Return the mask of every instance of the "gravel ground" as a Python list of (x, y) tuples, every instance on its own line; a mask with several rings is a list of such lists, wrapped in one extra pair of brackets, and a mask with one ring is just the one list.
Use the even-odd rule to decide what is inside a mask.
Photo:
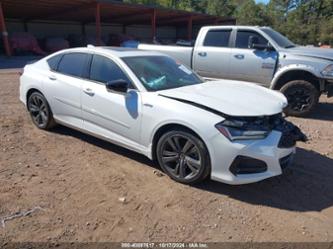
[(207, 181), (194, 187), (176, 183), (161, 173), (160, 169), (145, 157), (73, 130), (60, 126), (51, 132), (41, 131), (34, 127), (25, 109), (18, 99), (18, 74), (1, 72), (0, 80), (0, 219), (19, 212), (32, 210), (31, 214), (5, 221), (5, 228), (0, 228), (0, 239), (17, 242), (32, 241), (46, 242), (87, 241), (197, 241), (205, 242), (220, 241), (333, 241), (333, 99), (322, 98), (315, 114), (307, 119), (291, 118), (310, 138), (309, 142), (299, 144), (295, 164), (283, 175), (254, 184), (239, 186), (231, 186), (211, 181)]

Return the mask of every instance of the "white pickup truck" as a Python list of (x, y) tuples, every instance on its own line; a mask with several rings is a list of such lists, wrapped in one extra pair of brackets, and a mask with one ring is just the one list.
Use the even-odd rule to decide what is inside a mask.
[(312, 111), (317, 103), (320, 95), (325, 92), (329, 96), (333, 95), (333, 49), (313, 48), (298, 46), (276, 31), (268, 27), (246, 26), (210, 26), (201, 28), (196, 41), (194, 47), (169, 46), (159, 45), (140, 44), (138, 49), (159, 51), (169, 55), (195, 70), (199, 75), (210, 80), (219, 79), (230, 79), (256, 83), (275, 90), (280, 90), (287, 97), (289, 104), (285, 111), (287, 115), (303, 116)]

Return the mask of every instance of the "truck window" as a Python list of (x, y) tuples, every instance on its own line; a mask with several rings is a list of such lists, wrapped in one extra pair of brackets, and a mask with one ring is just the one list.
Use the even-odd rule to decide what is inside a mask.
[(249, 47), (249, 39), (252, 35), (253, 36), (258, 38), (258, 43), (263, 45), (267, 45), (268, 41), (263, 37), (256, 32), (252, 31), (239, 31), (237, 32), (236, 41), (236, 48), (244, 48), (248, 49)]
[(231, 31), (232, 30), (211, 30), (207, 32), (204, 42), (203, 46), (220, 47), (227, 47), (229, 46), (229, 42)]

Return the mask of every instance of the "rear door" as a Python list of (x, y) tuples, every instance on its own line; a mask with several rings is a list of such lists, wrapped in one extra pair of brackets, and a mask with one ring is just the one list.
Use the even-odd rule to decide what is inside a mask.
[[(83, 85), (82, 92), (82, 110), (84, 122), (84, 129), (117, 142), (124, 146), (132, 144), (134, 148), (139, 141), (140, 132), (141, 102), (140, 93), (136, 90), (128, 76), (116, 62), (109, 58), (102, 55), (95, 54), (92, 59), (89, 78)], [(127, 81), (130, 86), (127, 93), (113, 92), (106, 89), (106, 82), (120, 79)]]
[(200, 75), (207, 78), (230, 78), (230, 60), (231, 52), (230, 43), (231, 39), (232, 29), (223, 29), (219, 28), (217, 29), (212, 29), (208, 30), (204, 39), (201, 44), (196, 44), (193, 54), (193, 69)]
[(277, 59), (277, 52), (270, 50), (258, 50), (249, 48), (249, 40), (251, 36), (256, 38), (259, 44), (267, 45), (269, 41), (257, 32), (253, 30), (239, 29), (237, 32), (236, 37), (232, 51), (230, 66), (230, 72), (233, 79), (259, 83), (259, 84), (263, 85), (269, 85), (274, 73)]
[(88, 60), (88, 55), (84, 53), (74, 52), (67, 53), (48, 59), (50, 70), (44, 82), (45, 94), (48, 100), (55, 118), (70, 125), (81, 128), (83, 123), (81, 113), (81, 90), (83, 82), (84, 73)]

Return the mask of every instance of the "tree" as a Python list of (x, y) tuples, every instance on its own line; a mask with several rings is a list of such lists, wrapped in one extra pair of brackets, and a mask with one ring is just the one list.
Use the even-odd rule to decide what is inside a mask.
[(270, 26), (285, 35), (296, 43), (303, 44), (333, 43), (333, 0), (272, 0), (266, 5), (260, 4), (256, 4), (254, 0), (124, 0), (125, 2), (138, 3), (159, 6), (198, 12), (221, 16), (232, 16), (236, 17), (237, 23), (244, 25), (251, 25)]
[(208, 0), (207, 3), (207, 13), (214, 15), (225, 16), (232, 16), (236, 9), (236, 6), (233, 1), (229, 0)]
[(238, 24), (245, 25), (252, 25), (269, 26), (270, 22), (270, 18), (268, 17), (266, 13), (266, 9), (265, 5), (261, 4), (256, 4), (254, 0), (247, 0), (236, 9), (235, 14), (236, 19)]

